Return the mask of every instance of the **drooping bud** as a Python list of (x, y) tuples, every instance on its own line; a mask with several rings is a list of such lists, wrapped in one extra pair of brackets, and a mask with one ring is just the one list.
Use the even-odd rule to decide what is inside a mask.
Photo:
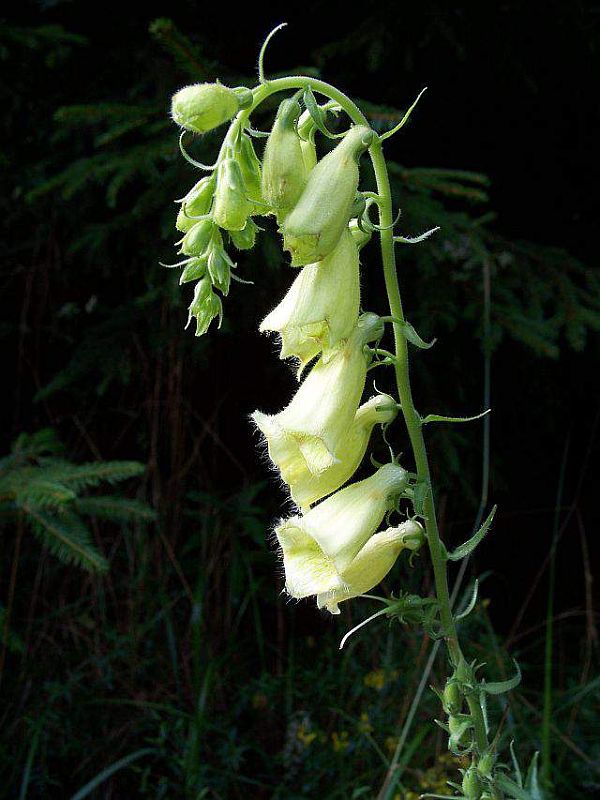
[(309, 111), (305, 110), (300, 116), (297, 127), (300, 138), (300, 144), (305, 166), (308, 174), (317, 164), (317, 157), (315, 141), (316, 126)]
[(359, 221), (356, 217), (350, 220), (349, 229), (354, 239), (359, 251), (367, 244), (368, 244), (372, 237), (372, 233), (365, 230), (359, 226)]
[(389, 571), (402, 547), (400, 529), (392, 529), (373, 535), (387, 511), (392, 507), (407, 484), (408, 474), (398, 464), (386, 464), (369, 478), (346, 487), (313, 508), (304, 517), (298, 516), (282, 521), (275, 531), (283, 552), (287, 591), (296, 599), (317, 594), (319, 607), (324, 606), (333, 613), (338, 613), (337, 603), (373, 588)]
[(242, 250), (252, 249), (255, 243), (256, 235), (259, 230), (258, 226), (254, 223), (252, 219), (248, 218), (246, 225), (241, 231), (229, 231), (233, 243), (237, 249)]
[(196, 222), (185, 235), (182, 241), (180, 252), (186, 255), (193, 256), (202, 256), (205, 252), (213, 234), (215, 227), (211, 219), (207, 218)]
[(281, 302), (260, 324), (260, 331), (274, 331), (280, 333), (282, 343), (280, 358), (296, 356), (303, 366), (323, 350), (325, 359), (329, 352), (341, 340), (349, 336), (356, 324), (360, 302), (359, 261), (358, 250), (350, 233), (346, 231), (333, 251), (320, 262), (304, 267)]
[(300, 139), (297, 132), (296, 125), (300, 112), (300, 106), (296, 98), (291, 97), (285, 100), (280, 104), (273, 127), (267, 140), (263, 157), (262, 178), (262, 197), (278, 218), (282, 219), (296, 204), (305, 186), (308, 175), (303, 156)]
[(336, 245), (352, 214), (359, 178), (358, 161), (361, 154), (372, 144), (373, 132), (369, 127), (356, 125), (350, 130), (336, 148), (325, 156), (310, 173), (306, 186), (298, 202), (285, 220), (281, 228), (284, 236), (284, 247), (291, 253), (293, 265), (302, 265), (322, 260)]
[(200, 336), (206, 333), (210, 324), (214, 318), (219, 317), (219, 324), (222, 317), (222, 304), (220, 298), (213, 292), (210, 280), (207, 278), (203, 278), (196, 285), (192, 302), (189, 308), (188, 322), (186, 328), (190, 323), (193, 316), (196, 320), (196, 328), (195, 335)]
[(248, 197), (240, 166), (234, 157), (226, 157), (219, 164), (217, 171), (217, 179), (212, 215), (215, 222), (218, 226), (226, 230), (240, 231), (244, 229), (248, 218), (253, 210), (253, 206)]
[(207, 265), (207, 259), (203, 256), (201, 257), (195, 257), (188, 262), (185, 266), (180, 277), (179, 283), (180, 285), (197, 280), (205, 276)]
[(251, 138), (247, 134), (242, 133), (240, 139), (240, 147), (236, 155), (241, 170), (242, 176), (246, 189), (246, 195), (248, 199), (254, 203), (253, 213), (260, 214), (266, 213), (261, 185), (262, 183), (262, 175), (260, 162), (254, 149)]
[(302, 457), (313, 474), (318, 475), (336, 462), (339, 448), (355, 416), (366, 379), (367, 358), (364, 352), (364, 344), (382, 335), (383, 323), (376, 314), (368, 313), (362, 315), (349, 339), (341, 342), (327, 361), (321, 358), (302, 383), (288, 407), (278, 414), (271, 416), (256, 412), (251, 416), (269, 443), (277, 437), (279, 452), (278, 461)]
[(173, 96), (171, 106), (172, 117), (176, 124), (196, 133), (204, 133), (217, 127), (234, 117), (242, 107), (247, 107), (252, 101), (252, 95), (251, 91), (242, 87), (231, 89), (219, 83), (202, 83), (184, 87)]
[(208, 213), (211, 205), (214, 191), (214, 180), (213, 176), (207, 176), (198, 181), (180, 202), (181, 206), (176, 221), (176, 228), (180, 231), (184, 233), (191, 229), (198, 220), (194, 217), (199, 217)]

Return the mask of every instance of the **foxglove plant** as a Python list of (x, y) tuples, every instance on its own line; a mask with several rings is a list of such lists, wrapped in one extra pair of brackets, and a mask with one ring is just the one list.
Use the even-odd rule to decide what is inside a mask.
[[(259, 56), (259, 85), (230, 89), (218, 83), (185, 87), (173, 96), (172, 117), (182, 129), (180, 147), (185, 158), (207, 174), (182, 199), (175, 226), (180, 231), (181, 283), (196, 282), (188, 320), (196, 319), (196, 335), (204, 335), (213, 319), (223, 317), (222, 298), (228, 294), (235, 265), (225, 248), (228, 241), (241, 250), (253, 247), (258, 229), (256, 216), (274, 215), (293, 266), (301, 268), (288, 293), (263, 320), (259, 330), (278, 334), (281, 341), (280, 357), (295, 362), (299, 386), (288, 406), (274, 416), (256, 411), (251, 417), (267, 444), (268, 453), (299, 512), (279, 521), (274, 530), (284, 563), (287, 593), (296, 599), (315, 596), (318, 607), (339, 614), (339, 604), (372, 591), (390, 571), (402, 551), (414, 554), (426, 541), (435, 580), (435, 599), (408, 595), (379, 599), (385, 606), (375, 614), (421, 624), (430, 636), (445, 640), (451, 671), (440, 697), (446, 719), (438, 723), (448, 732), (448, 749), (468, 760), (460, 784), (450, 782), (457, 796), (469, 800), (536, 797), (535, 765), (524, 789), (517, 765), (512, 779), (498, 759), (497, 737), (490, 734), (484, 697), (513, 689), (521, 676), (496, 684), (478, 678), (479, 666), (464, 657), (448, 588), (447, 563), (467, 557), (489, 531), (494, 511), (471, 540), (449, 553), (439, 535), (424, 430), (430, 422), (464, 422), (473, 419), (418, 414), (413, 401), (409, 370), (409, 344), (429, 348), (404, 317), (395, 260), (395, 244), (422, 241), (437, 229), (414, 238), (395, 236), (390, 185), (382, 143), (403, 127), (417, 101), (393, 129), (377, 135), (358, 106), (334, 86), (312, 77), (295, 76), (266, 80), (262, 66), (270, 33)], [(394, 455), (366, 479), (349, 483), (365, 456), (374, 428), (387, 428), (401, 412), (414, 458), (414, 472), (403, 468)], [(360, 310), (359, 251), (375, 231), (379, 236), (389, 310), (383, 315)], [(182, 146), (185, 132), (204, 133), (230, 121), (215, 165), (196, 163)], [(288, 92), (280, 104), (260, 162), (251, 140), (260, 134), (251, 126), (251, 116), (268, 97)], [(362, 403), (368, 369), (387, 365), (394, 370), (398, 398), (379, 394)], [(374, 192), (360, 191), (360, 166), (368, 152), (378, 189)], [(339, 142), (319, 160), (316, 145), (317, 134)], [(341, 133), (332, 134), (327, 125), (330, 112), (346, 122)], [(388, 329), (393, 334), (394, 352), (379, 347)], [(408, 517), (396, 525), (388, 524), (392, 512)], [(372, 209), (378, 211), (378, 223), (371, 222)]]

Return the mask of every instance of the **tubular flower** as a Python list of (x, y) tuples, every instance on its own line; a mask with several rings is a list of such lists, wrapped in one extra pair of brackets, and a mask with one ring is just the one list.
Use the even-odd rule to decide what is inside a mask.
[(294, 469), (292, 465), (281, 471), (282, 478), (289, 485), (292, 498), (304, 513), (312, 504), (335, 491), (350, 479), (362, 461), (374, 426), (391, 422), (397, 414), (397, 405), (394, 399), (388, 395), (382, 394), (374, 397), (359, 407), (355, 415), (354, 420), (342, 441), (337, 453), (337, 461), (317, 477), (309, 471), (303, 461)]
[(361, 155), (371, 144), (374, 132), (366, 126), (353, 126), (335, 149), (322, 158), (310, 173), (306, 186), (296, 205), (286, 218), (281, 228), (284, 238), (284, 248), (291, 253), (293, 265), (302, 265), (322, 260), (335, 247), (351, 216), (359, 181), (358, 161)]
[[(349, 569), (356, 582), (366, 564), (361, 554), (380, 524), (386, 512), (391, 509), (408, 482), (408, 473), (395, 462), (379, 468), (371, 477), (344, 488), (313, 508), (304, 516), (295, 516), (280, 523), (275, 531), (279, 543), (282, 548), (287, 590), (292, 597), (301, 598), (312, 595), (328, 596), (337, 591), (351, 592), (351, 585), (342, 578)], [(368, 571), (370, 578), (374, 571), (373, 565)], [(353, 568), (353, 564), (358, 557), (360, 562)], [(362, 588), (356, 594), (367, 590)], [(333, 599), (330, 606), (336, 605)]]
[(219, 83), (204, 83), (187, 86), (178, 91), (172, 98), (171, 109), (172, 117), (175, 123), (188, 130), (198, 133), (204, 133), (217, 127), (234, 117), (242, 107), (247, 107), (252, 101), (252, 95), (251, 91), (243, 87), (232, 89)]
[(288, 213), (298, 200), (305, 186), (308, 174), (303, 155), (300, 138), (297, 132), (296, 126), (300, 113), (300, 106), (296, 98), (290, 98), (283, 101), (279, 107), (274, 124), (266, 143), (263, 159), (262, 180), (262, 195), (277, 217), (281, 217)]
[(320, 359), (303, 382), (288, 407), (278, 414), (270, 416), (257, 411), (251, 416), (265, 437), (273, 460), (279, 464), (284, 464), (301, 456), (312, 473), (317, 475), (337, 462), (337, 452), (354, 418), (365, 384), (367, 365), (367, 357), (363, 349), (366, 343), (381, 336), (383, 324), (377, 314), (367, 313), (361, 316), (349, 339), (340, 343), (327, 361)]
[(339, 341), (348, 337), (357, 323), (360, 303), (359, 262), (358, 249), (350, 232), (346, 229), (333, 252), (320, 262), (304, 267), (281, 302), (260, 324), (260, 331), (274, 331), (280, 334), (282, 343), (280, 358), (296, 356), (303, 366), (323, 350), (327, 354)]

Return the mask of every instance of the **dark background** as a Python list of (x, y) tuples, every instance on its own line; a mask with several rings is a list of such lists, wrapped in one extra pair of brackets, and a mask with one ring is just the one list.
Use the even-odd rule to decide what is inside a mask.
[[(256, 334), (257, 323), (290, 283), (272, 225), (256, 253), (241, 257), (255, 286), (235, 285), (225, 304), (225, 324), (199, 341), (183, 331), (190, 292), (156, 262), (173, 260), (172, 200), (186, 192), (195, 175), (177, 154), (177, 133), (166, 118), (172, 91), (193, 80), (250, 81), (261, 40), (277, 22), (290, 23), (272, 42), (265, 62), (269, 74), (309, 67), (368, 107), (375, 125), (383, 126), (428, 86), (408, 126), (388, 144), (386, 154), (401, 165), (394, 187), (408, 235), (441, 223), (439, 239), (398, 253), (407, 314), (424, 336), (439, 338), (432, 352), (414, 352), (414, 393), (422, 412), (473, 414), (483, 405), (484, 353), (489, 353), (492, 399), (489, 502), (500, 505), (492, 536), (478, 552), (472, 572), (486, 576), (476, 636), (523, 661), (528, 716), (520, 721), (526, 750), (539, 748), (539, 716), (547, 590), (546, 562), (555, 530), (560, 532), (554, 600), (556, 698), (587, 684), (596, 647), (591, 576), (597, 555), (599, 278), (596, 260), (597, 88), (600, 6), (581, 3), (377, 3), (350, 10), (348, 3), (316, 2), (274, 8), (181, 2), (143, 4), (23, 3), (6, 16), (3, 36), (4, 176), (3, 343), (4, 347), (3, 444), (6, 453), (19, 432), (54, 427), (71, 460), (137, 459), (147, 468), (126, 490), (157, 510), (157, 524), (132, 529), (95, 525), (95, 540), (112, 561), (109, 577), (98, 580), (54, 561), (33, 539), (23, 539), (11, 626), (27, 633), (24, 653), (9, 653), (2, 691), (9, 692), (11, 736), (2, 744), (7, 785), (20, 786), (33, 722), (57, 691), (56, 715), (34, 754), (30, 797), (66, 797), (117, 758), (157, 740), (167, 722), (146, 706), (109, 721), (96, 706), (88, 730), (81, 707), (95, 698), (127, 698), (193, 710), (202, 691), (209, 694), (196, 752), (206, 771), (198, 775), (184, 765), (113, 778), (111, 796), (184, 796), (238, 797), (245, 782), (227, 784), (219, 770), (235, 758), (215, 741), (260, 741), (263, 755), (239, 753), (233, 772), (261, 782), (256, 797), (352, 796), (328, 794), (332, 779), (309, 748), (299, 767), (286, 750), (312, 655), (294, 689), (290, 658), (317, 636), (335, 692), (336, 643), (344, 630), (367, 614), (358, 605), (333, 622), (306, 604), (291, 606), (278, 596), (282, 581), (265, 532), (286, 501), (256, 453), (249, 412), (279, 409), (293, 389), (293, 378), (276, 359), (273, 345)], [(432, 431), (431, 448), (444, 533), (452, 543), (468, 535), (481, 493), (482, 422), (468, 428)], [(556, 797), (569, 797), (567, 785), (591, 792), (597, 781), (589, 726), (579, 717), (560, 721), (561, 732), (588, 758), (556, 768)], [(363, 280), (367, 305), (383, 313), (376, 248), (368, 248)], [(391, 653), (383, 638), (354, 650), (356, 675), (379, 667)], [(190, 741), (187, 732), (169, 730), (160, 753), (174, 764)], [(446, 178), (442, 172), (424, 182), (418, 168), (466, 170), (486, 175), (490, 183)], [(3, 585), (9, 584), (15, 529), (4, 526)], [(406, 685), (379, 711), (393, 730)], [(491, 278), (491, 328), (485, 332), (482, 284), (486, 268)], [(142, 627), (168, 603), (173, 612), (166, 630)], [(115, 133), (128, 108), (139, 108), (145, 123)], [(414, 592), (430, 584), (426, 564), (411, 577)], [(196, 146), (204, 161), (215, 152), (218, 134)], [(257, 725), (251, 714), (264, 699), (267, 718)], [(308, 691), (308, 715), (324, 700)], [(330, 718), (310, 722), (331, 737)], [(493, 211), (480, 236), (473, 223)], [(67, 765), (77, 756), (83, 763), (74, 777)], [(83, 594), (85, 609), (67, 610)], [(91, 673), (83, 652), (95, 652)], [(351, 788), (363, 779), (343, 773)], [(353, 695), (358, 715), (364, 699)]]

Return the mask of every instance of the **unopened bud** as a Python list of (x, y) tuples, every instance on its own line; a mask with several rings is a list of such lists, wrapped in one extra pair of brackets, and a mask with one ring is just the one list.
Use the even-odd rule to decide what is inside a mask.
[(443, 694), (443, 703), (444, 709), (448, 714), (453, 715), (460, 713), (463, 703), (463, 695), (458, 684), (455, 680), (450, 679), (446, 684)]
[(336, 245), (352, 214), (359, 180), (358, 158), (371, 144), (374, 132), (366, 126), (355, 126), (349, 131), (341, 142), (316, 165), (309, 175), (307, 184), (298, 202), (283, 223), (284, 247), (291, 253), (293, 265), (302, 265), (322, 260)]
[(252, 98), (251, 91), (243, 88), (236, 90), (226, 87), (219, 83), (202, 83), (184, 87), (173, 96), (171, 106), (172, 117), (176, 124), (196, 133), (204, 133), (217, 127), (234, 117), (242, 107), (249, 105), (248, 100)]
[(214, 205), (212, 214), (215, 222), (218, 226), (226, 230), (242, 230), (245, 226), (248, 218), (253, 210), (252, 205), (247, 196), (247, 191), (239, 164), (235, 158), (227, 157), (220, 162), (217, 172), (217, 182)]
[(257, 156), (251, 138), (244, 132), (241, 136), (241, 143), (239, 152), (236, 155), (241, 171), (246, 190), (246, 196), (256, 205), (252, 213), (265, 213), (265, 209), (261, 185), (262, 176), (260, 162)]
[(296, 126), (300, 112), (300, 106), (296, 98), (288, 98), (280, 104), (274, 124), (266, 144), (263, 158), (262, 181), (262, 194), (265, 201), (280, 219), (295, 206), (306, 184), (307, 174), (300, 141)]
[(208, 278), (204, 278), (197, 283), (195, 288), (194, 297), (189, 309), (188, 326), (193, 316), (196, 320), (196, 330), (195, 335), (200, 336), (206, 333), (213, 319), (217, 317), (222, 318), (222, 304), (220, 298), (213, 292), (210, 280)]
[(177, 216), (176, 227), (179, 231), (185, 233), (193, 227), (198, 220), (193, 218), (207, 214), (210, 209), (214, 191), (214, 178), (211, 176), (207, 176), (196, 183), (193, 188), (189, 191), (181, 201), (181, 207)]
[(196, 222), (190, 230), (185, 235), (182, 241), (181, 252), (190, 256), (201, 256), (205, 251), (213, 234), (214, 226), (212, 220), (207, 218)]
[(248, 250), (253, 248), (256, 240), (256, 234), (259, 229), (250, 217), (247, 221), (246, 226), (240, 231), (230, 231), (231, 240), (237, 249), (242, 250)]
[(207, 260), (205, 257), (195, 257), (184, 268), (180, 277), (179, 283), (182, 285), (189, 282), (198, 280), (204, 276), (206, 272)]

